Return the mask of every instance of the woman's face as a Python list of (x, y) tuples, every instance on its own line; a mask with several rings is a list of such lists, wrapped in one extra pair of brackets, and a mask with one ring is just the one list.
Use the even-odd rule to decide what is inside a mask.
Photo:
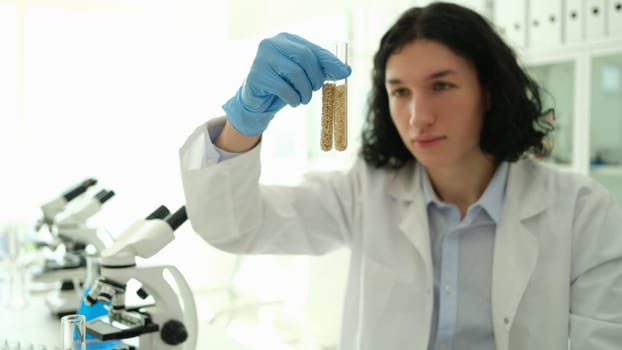
[(467, 60), (456, 54), (446, 46), (438, 42), (425, 39), (417, 39), (390, 56), (386, 64), (386, 78), (385, 85), (388, 95), (391, 117), (405, 145), (419, 162), (429, 169), (464, 166), (473, 161), (481, 161), (485, 156), (479, 146), (480, 135), (487, 99), (479, 83), (475, 67)]

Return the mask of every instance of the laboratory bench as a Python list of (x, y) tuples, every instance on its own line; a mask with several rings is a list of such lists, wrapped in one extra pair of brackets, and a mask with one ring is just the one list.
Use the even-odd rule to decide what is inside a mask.
[[(21, 344), (20, 349), (41, 349), (51, 350), (60, 349), (60, 320), (56, 317), (52, 316), (45, 303), (45, 293), (35, 293), (30, 294), (28, 302), (25, 306), (18, 308), (7, 305), (0, 306), (0, 350), (7, 344)], [(199, 318), (197, 348), (203, 350), (215, 349), (220, 350), (250, 350), (227, 335), (224, 330), (211, 324), (206, 320)], [(199, 311), (202, 301), (201, 296), (195, 296)], [(13, 349), (17, 347), (9, 347)]]

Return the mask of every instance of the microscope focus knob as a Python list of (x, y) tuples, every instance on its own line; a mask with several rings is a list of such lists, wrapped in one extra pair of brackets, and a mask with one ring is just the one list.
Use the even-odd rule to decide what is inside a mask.
[(188, 333), (183, 323), (177, 320), (170, 320), (165, 322), (161, 329), (161, 338), (166, 344), (173, 345), (177, 345), (182, 343), (188, 339)]

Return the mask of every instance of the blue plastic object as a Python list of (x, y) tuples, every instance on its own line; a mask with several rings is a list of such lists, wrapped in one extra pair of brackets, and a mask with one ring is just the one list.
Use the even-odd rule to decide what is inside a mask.
[[(87, 322), (96, 318), (107, 315), (108, 311), (105, 305), (99, 301), (90, 306), (84, 302), (84, 298), (89, 292), (91, 288), (86, 288), (83, 294), (83, 297), (79, 307), (76, 313), (84, 315)], [(120, 341), (100, 341), (95, 337), (87, 333), (86, 336), (86, 346), (87, 350), (111, 350), (124, 348), (121, 345)]]

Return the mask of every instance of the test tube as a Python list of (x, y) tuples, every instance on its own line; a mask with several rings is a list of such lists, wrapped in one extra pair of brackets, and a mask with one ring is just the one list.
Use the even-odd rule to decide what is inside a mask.
[(7, 223), (3, 229), (5, 232), (2, 238), (6, 245), (6, 251), (7, 263), (1, 265), (5, 265), (6, 269), (7, 285), (1, 292), (7, 295), (0, 295), (0, 301), (2, 301), (2, 305), (12, 309), (23, 309), (29, 304), (30, 298), (29, 285), (31, 277), (31, 272), (28, 266), (24, 263), (23, 238), (26, 226), (17, 222)]
[[(347, 147), (347, 79), (339, 80), (328, 80), (323, 84), (322, 91), (321, 141), (321, 149), (324, 151), (330, 151), (333, 147), (339, 151), (344, 151)], [(336, 55), (343, 63), (348, 64), (348, 45), (345, 41), (324, 46), (330, 51)]]
[(69, 314), (71, 315), (66, 315), (61, 318), (61, 332), (62, 350), (86, 350), (86, 319), (84, 315), (78, 314)]

